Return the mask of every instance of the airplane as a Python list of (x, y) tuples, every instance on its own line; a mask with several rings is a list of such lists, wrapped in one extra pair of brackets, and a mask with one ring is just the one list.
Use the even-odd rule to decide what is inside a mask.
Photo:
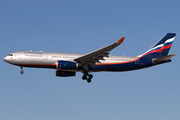
[(65, 77), (76, 76), (76, 72), (82, 72), (83, 74), (82, 78), (83, 80), (87, 80), (88, 83), (90, 83), (92, 78), (93, 78), (92, 72), (100, 72), (104, 71), (111, 72), (117, 72), (135, 70), (149, 67), (165, 63), (171, 62), (171, 58), (177, 54), (174, 54), (168, 55), (168, 53), (170, 49), (176, 34), (177, 33), (167, 33), (154, 45), (147, 51), (144, 54), (136, 56), (116, 56), (110, 55), (110, 53), (109, 52), (118, 46), (123, 42), (125, 38), (123, 37), (116, 42), (107, 46), (87, 54), (82, 54), (64, 53), (42, 52), (44, 51), (26, 51), (10, 53), (9, 55), (3, 58), (4, 61), (13, 65), (19, 66), (21, 70), (20, 73), (24, 74), (23, 67), (42, 68), (46, 68), (55, 69), (56, 71), (56, 76), (59, 77)]

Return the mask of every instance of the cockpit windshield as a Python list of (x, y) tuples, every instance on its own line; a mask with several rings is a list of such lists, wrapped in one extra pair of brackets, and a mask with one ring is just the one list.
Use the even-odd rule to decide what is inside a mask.
[(13, 56), (13, 54), (9, 54), (8, 56)]

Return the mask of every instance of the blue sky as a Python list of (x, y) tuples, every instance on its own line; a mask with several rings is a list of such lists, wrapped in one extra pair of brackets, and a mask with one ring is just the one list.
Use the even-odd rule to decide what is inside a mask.
[[(156, 1), (152, 0), (147, 1), (141, 0), (134, 1), (126, 0), (125, 1), (119, 0), (93, 0), (89, 1), (79, 0), (75, 1), (71, 0), (65, 1), (59, 0), (33, 0), (29, 1), (19, 0), (0, 0), (0, 42), (1, 61), (0, 76), (0, 119), (5, 120), (62, 120), (70, 120), (74, 119), (83, 120), (90, 120), (94, 119), (107, 120), (113, 119), (114, 120), (167, 120), (171, 119), (176, 120), (180, 120), (180, 100), (179, 53), (179, 44), (180, 18), (179, 13), (180, 9), (178, 0), (167, 1), (161, 0)], [(175, 40), (169, 53), (178, 55), (172, 58), (173, 62), (140, 70), (127, 72), (107, 72), (93, 73), (94, 77), (91, 83), (89, 84), (81, 79), (82, 74), (78, 72), (76, 77), (63, 78), (55, 77), (55, 71), (47, 69), (24, 68), (25, 73), (22, 76), (19, 72), (21, 68), (6, 63), (1, 59), (12, 52), (33, 50), (34, 51), (62, 52), (75, 53), (88, 53), (117, 41), (122, 37), (125, 37), (125, 42), (111, 52), (112, 55), (126, 55), (135, 56), (143, 53), (146, 51), (168, 32), (177, 33)]]

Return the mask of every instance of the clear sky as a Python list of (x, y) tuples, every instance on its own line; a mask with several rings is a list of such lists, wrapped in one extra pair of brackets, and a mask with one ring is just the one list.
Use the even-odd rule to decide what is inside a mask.
[[(52, 0), (0, 0), (0, 53), (1, 59), (0, 66), (0, 119), (3, 120), (180, 120), (180, 83), (179, 70), (180, 66), (179, 59), (180, 51), (179, 47), (180, 43), (179, 37), (180, 27), (180, 0), (137, 0), (135, 1), (129, 0)], [(60, 52), (75, 53), (88, 53), (110, 44), (118, 40), (122, 37), (125, 37), (124, 43), (110, 52), (113, 55), (126, 55), (135, 56), (143, 53), (146, 51), (168, 32), (177, 33), (177, 34), (169, 54), (177, 53), (177, 56), (173, 57), (171, 63), (161, 65), (135, 71), (125, 72), (107, 72), (93, 73), (94, 77), (91, 83), (89, 84), (81, 79), (83, 73), (77, 73), (77, 77), (61, 78), (55, 76), (55, 70), (51, 69), (46, 69), (24, 68), (24, 75), (19, 74), (21, 68), (9, 64), (3, 61), (3, 57), (12, 52), (33, 50), (34, 51)]]

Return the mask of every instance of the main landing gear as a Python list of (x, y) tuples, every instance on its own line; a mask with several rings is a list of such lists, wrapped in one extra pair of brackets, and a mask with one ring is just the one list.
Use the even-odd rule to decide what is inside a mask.
[(93, 75), (88, 73), (86, 70), (82, 73), (84, 74), (82, 77), (83, 80), (87, 80), (88, 83), (90, 83), (92, 78), (93, 78)]
[(22, 75), (24, 73), (23, 68), (24, 67), (20, 67), (21, 71), (20, 72)]
[(83, 66), (83, 70), (84, 69), (82, 78), (83, 80), (87, 80), (88, 83), (90, 83), (92, 78), (93, 78), (93, 75), (88, 73), (89, 69), (89, 65), (88, 64), (84, 64)]

